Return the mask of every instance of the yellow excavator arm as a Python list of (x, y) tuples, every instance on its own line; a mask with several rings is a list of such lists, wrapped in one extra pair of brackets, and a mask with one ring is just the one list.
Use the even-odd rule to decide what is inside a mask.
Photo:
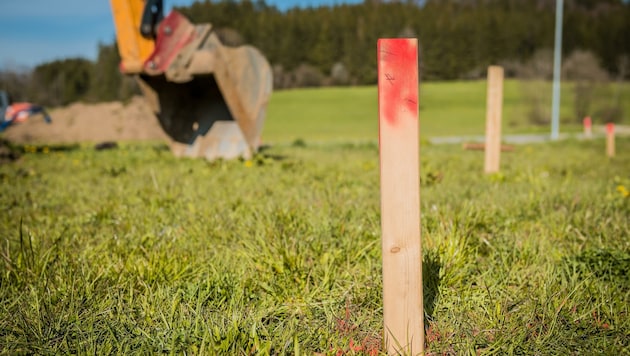
[(204, 157), (210, 160), (220, 158), (250, 157), (260, 146), (262, 129), (268, 101), (272, 91), (272, 79), (271, 68), (265, 57), (255, 47), (245, 46), (233, 48), (223, 46), (211, 24), (194, 25), (175, 10), (166, 17), (162, 15), (162, 0), (110, 0), (116, 29), (119, 52), (122, 59), (120, 68), (123, 73), (134, 75), (147, 102), (159, 121), (160, 125), (171, 140), (171, 149), (174, 154), (180, 156)]
[(116, 31), (116, 38), (121, 59), (121, 70), (125, 73), (141, 73), (144, 63), (154, 51), (154, 41), (143, 37), (139, 31), (145, 4), (144, 0), (110, 0)]

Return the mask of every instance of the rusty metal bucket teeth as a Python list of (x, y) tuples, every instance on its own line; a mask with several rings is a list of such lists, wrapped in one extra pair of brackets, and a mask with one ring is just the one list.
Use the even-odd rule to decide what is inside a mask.
[(142, 91), (164, 130), (171, 139), (171, 149), (176, 156), (203, 157), (208, 159), (244, 157), (249, 158), (259, 148), (267, 104), (272, 91), (272, 76), (270, 67), (264, 56), (256, 49), (250, 46), (244, 46), (233, 48), (224, 46), (209, 24), (194, 25), (174, 10), (160, 24), (153, 54), (147, 60), (142, 71), (136, 77)]

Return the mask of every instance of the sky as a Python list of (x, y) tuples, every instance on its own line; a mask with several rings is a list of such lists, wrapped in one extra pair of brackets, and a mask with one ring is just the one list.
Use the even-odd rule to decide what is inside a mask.
[[(115, 30), (109, 0), (0, 0), (0, 70), (18, 70), (31, 68), (44, 62), (71, 57), (81, 57), (91, 59), (96, 59), (99, 43), (110, 43), (114, 42)], [(266, 0), (267, 4), (283, 10), (297, 6), (303, 7), (347, 3), (358, 3), (362, 0)], [(195, 0), (164, 0), (166, 14), (174, 6), (186, 6), (192, 4)]]

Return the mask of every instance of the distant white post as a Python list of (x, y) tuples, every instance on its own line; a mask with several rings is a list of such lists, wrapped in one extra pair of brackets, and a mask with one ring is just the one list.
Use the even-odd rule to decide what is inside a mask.
[(563, 4), (563, 0), (556, 0), (556, 10), (555, 29), (554, 50), (553, 75), (552, 103), (551, 136), (551, 140), (557, 140), (559, 137), (559, 124), (560, 90), (560, 75), (562, 50)]
[(379, 130), (382, 248), (383, 270), (383, 290), (384, 344), (389, 355), (418, 355), (424, 353), (424, 339), (422, 275), (422, 260), (420, 230), (419, 146), (418, 101), (418, 60), (417, 39), (399, 38), (401, 39), (380, 39), (377, 46), (378, 76)]
[(485, 173), (494, 173), (499, 172), (501, 145), (501, 129), (502, 113), (503, 91), (503, 68), (499, 66), (489, 66), (488, 69), (487, 89), (486, 128), (485, 163)]
[(611, 158), (615, 156), (615, 127), (614, 123), (608, 123), (606, 126), (606, 150), (607, 156)]

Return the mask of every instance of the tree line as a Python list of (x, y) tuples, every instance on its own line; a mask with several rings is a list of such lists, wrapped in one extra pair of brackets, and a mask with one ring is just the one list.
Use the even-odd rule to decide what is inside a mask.
[[(205, 0), (177, 9), (196, 23), (212, 23), (226, 45), (252, 44), (264, 53), (273, 67), (275, 89), (327, 85), (368, 85), (376, 83), (376, 40), (385, 37), (418, 37), (420, 46), (421, 80), (445, 80), (482, 78), (489, 63), (503, 65), (508, 76), (524, 76), (532, 72), (531, 67), (538, 55), (553, 47), (556, 0), (456, 0), (396, 1), (366, 0), (360, 4), (299, 8), (282, 11), (264, 1)], [(0, 86), (13, 92), (14, 97), (24, 97), (49, 105), (63, 105), (77, 100), (96, 101), (125, 99), (138, 92), (133, 81), (117, 72), (119, 58), (115, 42), (100, 44), (98, 58), (94, 61), (76, 58), (44, 63), (26, 73), (0, 72)], [(628, 75), (624, 65), (630, 53), (630, 4), (621, 0), (565, 0), (563, 28), (563, 54), (569, 56), (576, 51), (591, 53), (598, 68), (615, 77)]]
[(6, 90), (14, 101), (27, 101), (34, 102), (47, 106), (60, 106), (79, 101), (93, 102), (127, 100), (140, 93), (133, 78), (121, 74), (118, 68), (120, 62), (120, 58), (115, 42), (111, 44), (99, 44), (97, 60), (93, 61), (83, 58), (70, 58), (43, 63), (30, 70), (20, 69), (11, 69), (0, 71), (0, 90)]

